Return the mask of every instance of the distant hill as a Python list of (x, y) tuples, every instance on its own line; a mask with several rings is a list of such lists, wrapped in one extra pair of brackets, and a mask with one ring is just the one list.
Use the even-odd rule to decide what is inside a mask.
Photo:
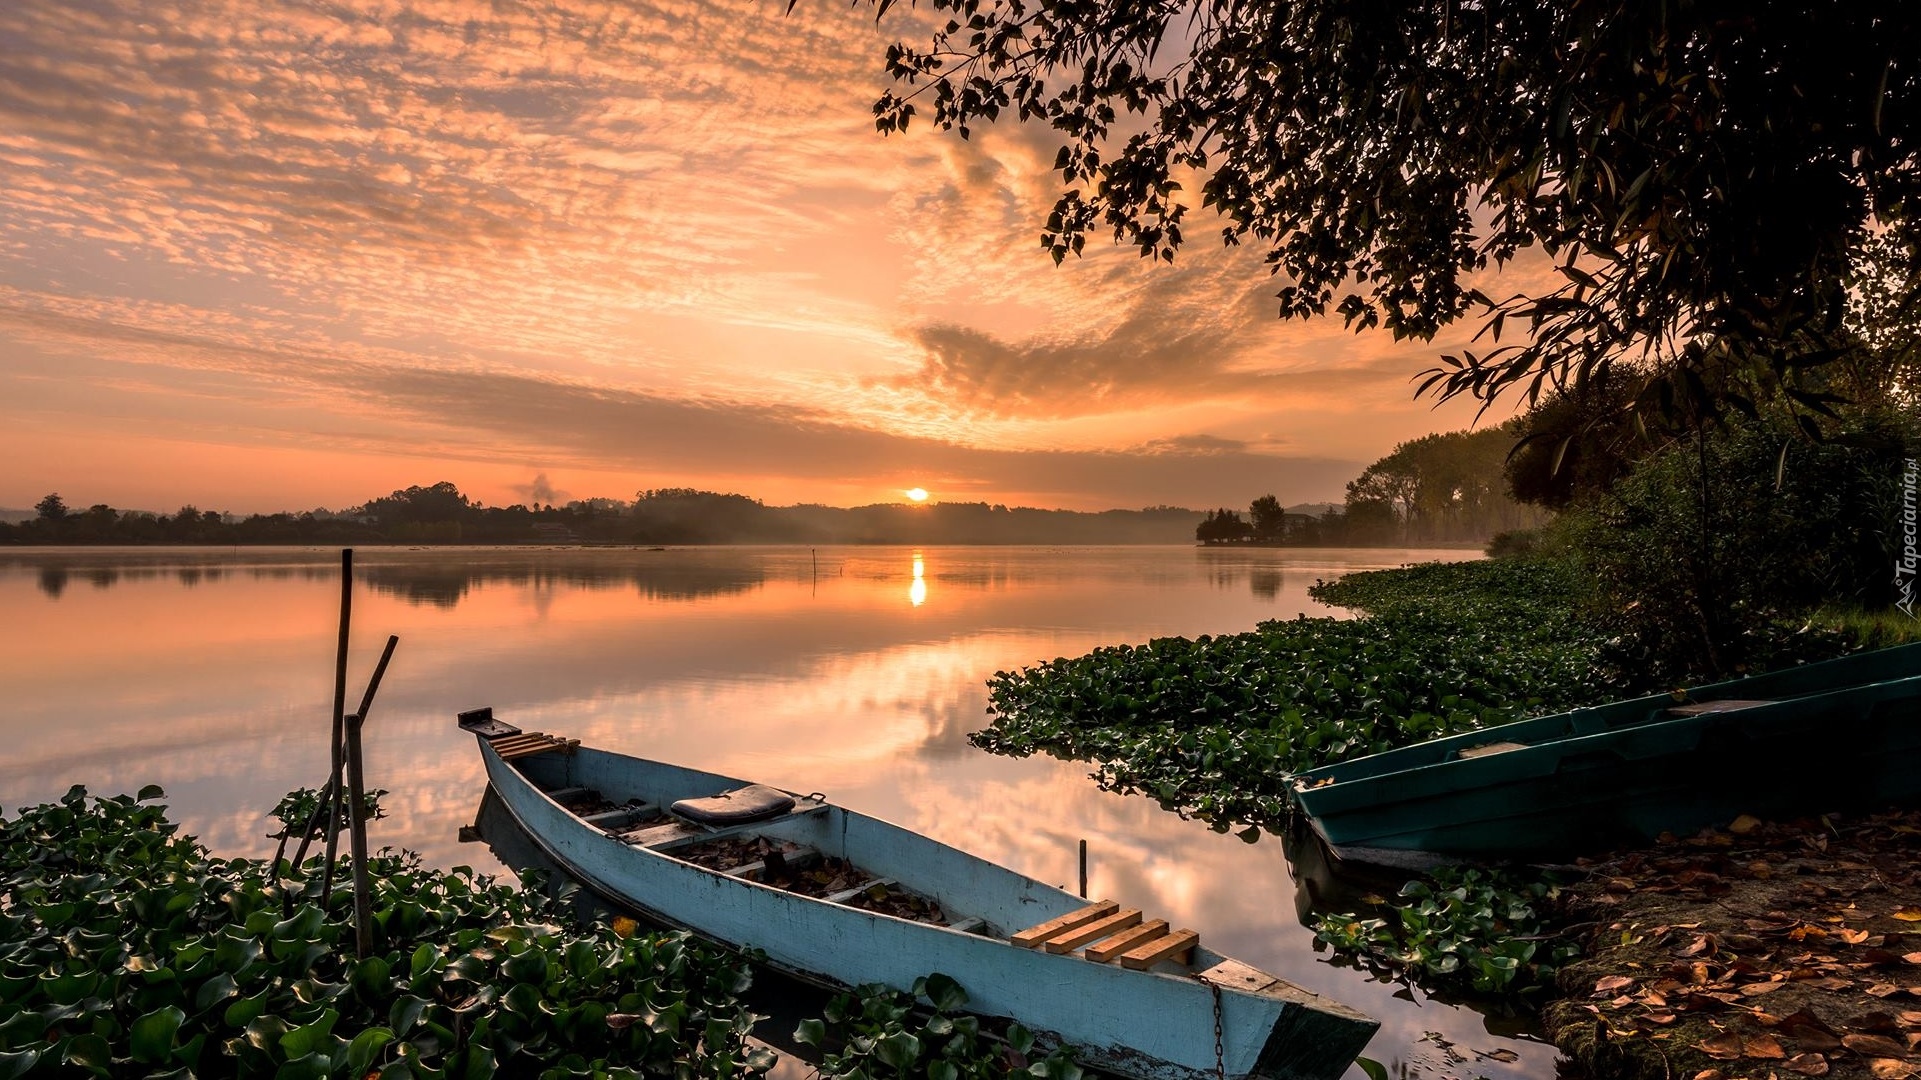
[(10, 524), (33, 520), (38, 516), (36, 511), (28, 509), (13, 509), (0, 507), (0, 523)]
[(402, 489), (347, 510), (239, 516), (188, 507), (173, 515), (150, 515), (94, 506), (56, 521), (40, 520), (34, 511), (7, 511), (18, 517), (0, 520), (0, 544), (293, 544), (318, 543), (495, 544), (499, 543), (688, 545), (701, 544), (1192, 544), (1202, 513), (1173, 506), (1087, 512), (972, 503), (880, 504), (849, 508), (806, 505), (773, 508), (747, 496), (673, 487), (639, 492), (635, 500), (586, 500), (566, 505), (487, 507), (471, 502), (451, 481)]
[(1294, 514), (1306, 515), (1318, 518), (1343, 508), (1343, 504), (1332, 502), (1317, 502), (1293, 505), (1285, 507), (1285, 513)]

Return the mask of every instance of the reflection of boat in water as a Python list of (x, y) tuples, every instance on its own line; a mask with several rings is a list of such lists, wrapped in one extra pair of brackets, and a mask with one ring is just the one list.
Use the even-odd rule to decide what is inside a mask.
[(1908, 802), (1921, 796), (1921, 643), (1866, 653), (1695, 688), (1683, 696), (1655, 695), (1468, 732), (1308, 771), (1296, 777), (1294, 798), (1320, 835), (1338, 850), (1366, 861), (1381, 849), (1424, 851), (1493, 859), (1565, 855), (1652, 840), (1664, 831), (1684, 832), (1749, 814), (1784, 817)]
[(1296, 917), (1302, 926), (1313, 929), (1319, 915), (1330, 913), (1353, 913), (1375, 908), (1385, 898), (1393, 898), (1410, 881), (1441, 864), (1439, 860), (1416, 858), (1390, 865), (1341, 859), (1309, 828), (1297, 818), (1274, 835), (1278, 836), (1294, 887)]
[(587, 748), (502, 724), (484, 710), (462, 715), (462, 726), (477, 735), (490, 780), (512, 815), (548, 855), (598, 892), (626, 901), (656, 920), (760, 953), (775, 968), (836, 987), (876, 983), (902, 988), (935, 971), (958, 980), (977, 1012), (1016, 1019), (1046, 1037), (1080, 1046), (1090, 1067), (1153, 1080), (1260, 1077), (1315, 1079), (1339, 1077), (1379, 1025), (1358, 1012), (1205, 949), (1193, 934), (1110, 904), (1098, 904), (815, 796), (800, 797), (717, 775)]

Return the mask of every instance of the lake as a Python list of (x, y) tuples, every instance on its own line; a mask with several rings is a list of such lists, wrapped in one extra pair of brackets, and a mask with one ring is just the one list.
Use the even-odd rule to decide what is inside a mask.
[[(1078, 840), (1088, 841), (1091, 895), (1112, 897), (1198, 931), (1211, 947), (1383, 1018), (1368, 1054), (1398, 1075), (1544, 1077), (1555, 1072), (1554, 1048), (1513, 1034), (1521, 1028), (1325, 962), (1297, 915), (1295, 878), (1278, 842), (1245, 843), (1136, 798), (1100, 792), (1081, 763), (996, 757), (970, 747), (966, 735), (984, 724), (989, 675), (1110, 644), (1249, 630), (1260, 620), (1336, 613), (1307, 596), (1316, 579), (1412, 561), (1473, 557), (1462, 550), (1206, 549), (1183, 547), (528, 549), (358, 549), (348, 707), (356, 704), (389, 633), (402, 639), (365, 728), (370, 784), (390, 791), (370, 843), (415, 849), (431, 864), (509, 873), (486, 846), (458, 840), (480, 806), (486, 780), (471, 738), (455, 729), (455, 712), (484, 705), (517, 726), (829, 797), (1035, 876), (1074, 887)], [(1, 805), (9, 812), (83, 784), (102, 795), (162, 784), (174, 818), (220, 855), (271, 855), (265, 813), (287, 790), (324, 781), (340, 595), (338, 549), (0, 549)]]

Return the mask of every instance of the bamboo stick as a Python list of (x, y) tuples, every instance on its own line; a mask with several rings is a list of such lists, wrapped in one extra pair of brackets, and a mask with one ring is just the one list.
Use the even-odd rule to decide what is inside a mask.
[(341, 613), (339, 629), (330, 751), (330, 780), (326, 790), (328, 796), (327, 831), (321, 900), (323, 910), (328, 907), (332, 892), (334, 862), (337, 855), (340, 807), (344, 758), (346, 675), (349, 648), (351, 605), (353, 578), (353, 549), (346, 548), (342, 550), (341, 595)]

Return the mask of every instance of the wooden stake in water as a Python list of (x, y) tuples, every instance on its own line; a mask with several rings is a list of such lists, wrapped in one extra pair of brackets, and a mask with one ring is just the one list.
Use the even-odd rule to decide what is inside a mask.
[(365, 818), (360, 812), (365, 792), (361, 731), (364, 718), (356, 713), (345, 717), (350, 846), (353, 865), (353, 904), (355, 920), (357, 958), (364, 959), (371, 955), (373, 947), (371, 922), (370, 881), (367, 864)]
[(1086, 839), (1080, 839), (1079, 844), (1079, 896), (1084, 899), (1088, 896), (1088, 860), (1087, 856), (1088, 848)]
[(345, 702), (353, 576), (353, 548), (342, 549), (342, 585), (334, 700), (330, 748), (331, 760), (328, 791), (331, 801), (326, 814), (327, 831), (321, 900), (323, 911), (331, 899), (334, 861), (337, 855), (345, 749)]

